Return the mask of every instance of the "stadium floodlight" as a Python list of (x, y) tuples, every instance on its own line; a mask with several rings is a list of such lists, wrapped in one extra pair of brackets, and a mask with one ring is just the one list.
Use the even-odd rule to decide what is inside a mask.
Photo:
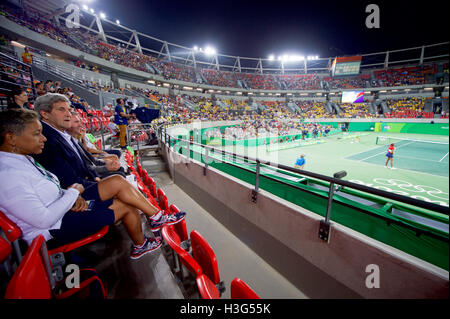
[(196, 46), (193, 47), (194, 51), (198, 51), (200, 49)]
[(89, 9), (87, 5), (85, 4), (82, 6), (84, 10), (88, 11)]
[(268, 59), (271, 61), (275, 60), (274, 59), (274, 56), (273, 55), (269, 55)]
[(93, 15), (94, 13), (95, 12), (93, 8), (90, 8), (90, 11)]
[(116, 23), (116, 24), (120, 25), (120, 22), (117, 18)]
[(207, 46), (204, 51), (205, 54), (208, 55), (214, 55), (216, 54), (216, 50), (213, 48), (209, 46)]
[(99, 14), (102, 19), (105, 19), (106, 17), (105, 13), (101, 12), (99, 13), (101, 14)]

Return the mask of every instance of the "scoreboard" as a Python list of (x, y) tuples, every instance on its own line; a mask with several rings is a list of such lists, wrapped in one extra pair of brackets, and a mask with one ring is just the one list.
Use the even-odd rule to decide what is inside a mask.
[(336, 76), (355, 75), (359, 74), (361, 62), (361, 56), (355, 56), (351, 57), (339, 57), (335, 58), (331, 67), (332, 76)]

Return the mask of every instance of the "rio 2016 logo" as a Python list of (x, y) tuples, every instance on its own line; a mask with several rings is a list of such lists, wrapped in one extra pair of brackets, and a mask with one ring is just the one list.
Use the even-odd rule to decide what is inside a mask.
[(445, 192), (441, 190), (431, 186), (421, 185), (414, 185), (406, 181), (394, 179), (378, 178), (374, 178), (372, 183), (366, 183), (359, 180), (350, 180), (350, 181), (358, 184), (372, 187), (378, 189), (383, 190), (394, 193), (399, 195), (408, 196), (412, 198), (438, 204), (444, 206), (448, 207), (449, 196), (448, 192)]

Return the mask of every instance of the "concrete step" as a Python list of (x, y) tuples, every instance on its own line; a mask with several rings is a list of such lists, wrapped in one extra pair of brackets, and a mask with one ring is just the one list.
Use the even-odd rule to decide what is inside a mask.
[(162, 172), (166, 171), (166, 165), (164, 161), (159, 156), (157, 157), (147, 157), (142, 159), (141, 162), (142, 167), (148, 171), (150, 173)]

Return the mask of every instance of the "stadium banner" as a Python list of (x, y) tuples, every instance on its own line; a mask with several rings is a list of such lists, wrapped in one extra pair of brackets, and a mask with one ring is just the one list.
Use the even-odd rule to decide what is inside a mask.
[(348, 130), (349, 132), (354, 131), (374, 131), (375, 127), (375, 123), (373, 122), (350, 122), (348, 128)]
[[(349, 122), (348, 130), (349, 132), (356, 131), (369, 131), (391, 133), (402, 133), (419, 134), (442, 135), (449, 135), (449, 123), (412, 123), (390, 122), (385, 123), (383, 122)], [(327, 125), (333, 125), (333, 123), (326, 122)]]
[(359, 74), (362, 57), (363, 56), (352, 56), (350, 57), (339, 57), (335, 58), (332, 64), (331, 68), (332, 76), (338, 76), (355, 75)]
[(435, 135), (449, 135), (449, 123), (432, 123), (434, 124), (428, 123), (382, 123), (381, 132), (394, 133), (426, 134)]

